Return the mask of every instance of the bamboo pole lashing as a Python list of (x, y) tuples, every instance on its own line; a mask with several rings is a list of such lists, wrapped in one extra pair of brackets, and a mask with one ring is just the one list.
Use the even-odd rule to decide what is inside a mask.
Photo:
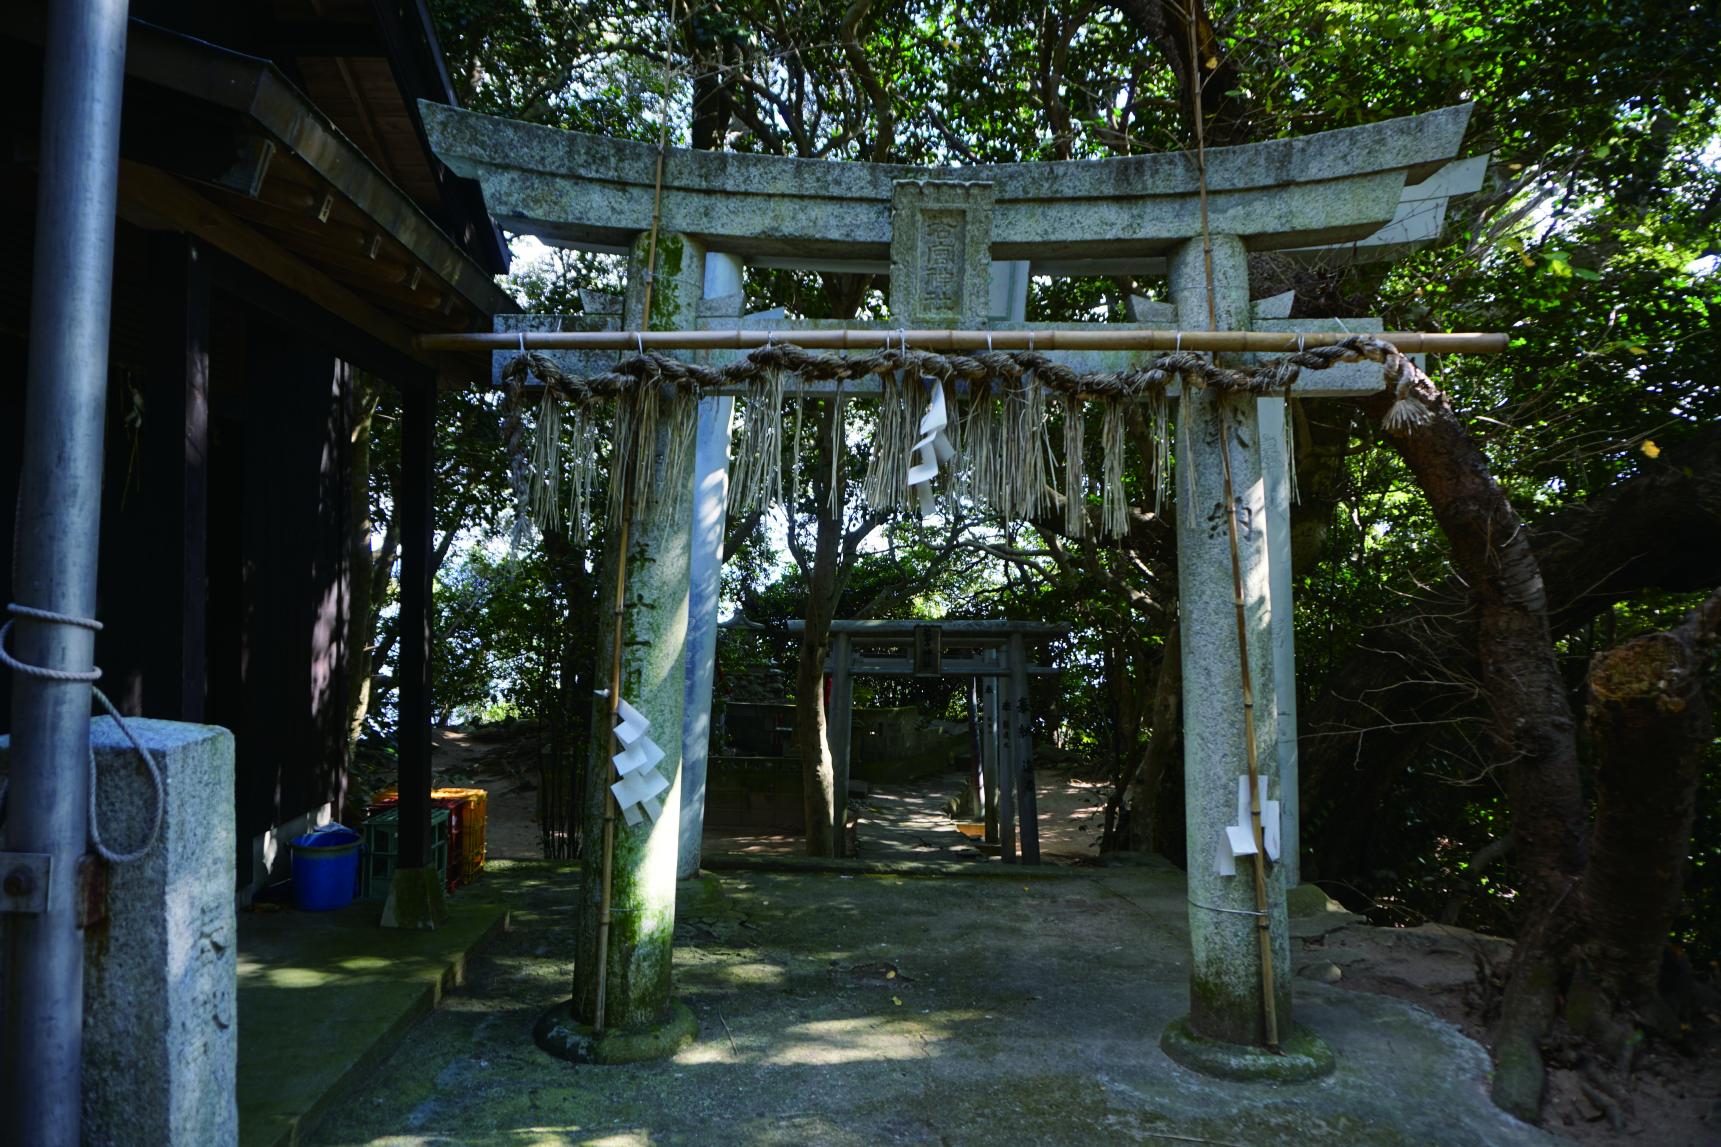
[[(616, 732), (620, 698), (625, 627), (625, 596), (634, 490), (634, 460), (629, 458), (622, 467), (623, 489), (618, 527), (618, 549), (613, 606), (612, 654), (609, 678), (608, 713), (608, 736), (611, 749), (618, 753), (623, 750)], [(593, 1021), (594, 1034), (601, 1035), (605, 1029), (606, 1013), (608, 943), (612, 920), (613, 862), (617, 801), (610, 784), (611, 768), (601, 769), (605, 793), (600, 890), (600, 910), (596, 945), (597, 981)]]

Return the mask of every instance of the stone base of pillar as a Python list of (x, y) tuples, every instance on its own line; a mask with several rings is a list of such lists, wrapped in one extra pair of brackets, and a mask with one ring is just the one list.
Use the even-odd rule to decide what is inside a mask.
[(445, 874), (434, 868), (396, 868), (382, 915), (381, 926), (408, 929), (432, 930), (446, 923), (448, 918), (444, 886)]
[(1330, 1048), (1312, 1031), (1300, 1025), (1293, 1026), (1279, 1053), (1275, 1054), (1262, 1047), (1234, 1044), (1208, 1039), (1191, 1030), (1187, 1017), (1180, 1017), (1168, 1025), (1160, 1041), (1161, 1049), (1180, 1065), (1205, 1075), (1229, 1080), (1289, 1083), (1310, 1081), (1330, 1074), (1336, 1066), (1336, 1059)]
[(600, 1035), (594, 1034), (592, 1027), (576, 1020), (571, 999), (547, 1011), (534, 1027), (533, 1038), (540, 1048), (551, 1055), (578, 1063), (621, 1064), (668, 1058), (693, 1041), (698, 1035), (698, 1022), (689, 1007), (673, 999), (652, 1023), (637, 1027), (609, 1027)]

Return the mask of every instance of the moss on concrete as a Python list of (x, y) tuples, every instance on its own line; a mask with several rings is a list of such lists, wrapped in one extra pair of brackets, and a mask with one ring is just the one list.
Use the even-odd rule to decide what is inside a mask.
[[(660, 281), (674, 281), (681, 276), (687, 251), (683, 237), (673, 233), (659, 233), (655, 276)], [(649, 330), (680, 330), (685, 325), (682, 320), (683, 301), (676, 290), (654, 290)]]
[(558, 1058), (575, 1062), (608, 1065), (633, 1063), (668, 1058), (693, 1041), (698, 1036), (699, 1022), (685, 1004), (673, 999), (652, 1023), (628, 1028), (611, 1028), (597, 1035), (590, 1025), (578, 1021), (571, 999), (545, 1013), (534, 1028), (533, 1040), (542, 1050)]
[(506, 882), (488, 870), (481, 882), (451, 898), (444, 926), (434, 930), (379, 928), (374, 901), (327, 913), (241, 913), (238, 990), (239, 1042), (238, 1087), (240, 1147), (271, 1147), (296, 1141), (325, 1118), (341, 1089), (368, 1078), (407, 1030), (464, 978), (471, 951), (507, 926)]
[(1331, 898), (1318, 886), (1306, 883), (1295, 886), (1286, 890), (1286, 904), (1289, 915), (1293, 917), (1316, 917), (1328, 913), (1344, 913), (1343, 907)]
[(1160, 1051), (1159, 1034), (1187, 1005), (1187, 892), (1176, 873), (1133, 867), (1091, 869), (1057, 880), (937, 879), (846, 873), (735, 871), (680, 884), (674, 949), (676, 996), (699, 1019), (699, 1036), (664, 1061), (571, 1068), (534, 1045), (533, 1028), (568, 995), (568, 953), (579, 907), (563, 879), (519, 880), (515, 930), (485, 950), (467, 990), (427, 1017), (367, 1083), (343, 1102), (341, 1127), (309, 1142), (330, 1147), (378, 1147), (405, 1142), (517, 1147), (523, 1143), (866, 1147), (881, 1143), (1062, 1145), (1186, 1140), (1296, 1147), (1550, 1147), (1551, 1139), (1494, 1109), (1486, 1098), (1487, 1056), (1473, 1041), (1403, 1001), (1296, 981), (1298, 1015), (1340, 1054), (1336, 1070), (1315, 1085), (1277, 1086), (1234, 1082), (1184, 1070)]
[(433, 868), (396, 868), (382, 915), (382, 927), (426, 930), (438, 928), (448, 921), (448, 913), (443, 872)]
[(1262, 1047), (1228, 1043), (1204, 1038), (1192, 1030), (1187, 1017), (1181, 1017), (1168, 1024), (1161, 1038), (1160, 1046), (1170, 1058), (1188, 1068), (1216, 1078), (1245, 1082), (1297, 1083), (1309, 1081), (1330, 1074), (1337, 1065), (1331, 1048), (1309, 1029), (1296, 1024), (1276, 1054)]

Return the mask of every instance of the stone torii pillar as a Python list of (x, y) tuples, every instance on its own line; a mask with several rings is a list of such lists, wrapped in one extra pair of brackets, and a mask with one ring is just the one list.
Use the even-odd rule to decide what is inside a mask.
[[(661, 418), (652, 449), (655, 457), (649, 488), (637, 494), (630, 517), (623, 619), (621, 693), (651, 724), (651, 737), (666, 754), (656, 767), (671, 783), (658, 818), (631, 827), (618, 815), (614, 827), (611, 903), (604, 990), (605, 1031), (594, 1033), (599, 976), (597, 955), (601, 897), (601, 845), (615, 749), (607, 698), (595, 698), (592, 744), (583, 818), (587, 855), (581, 869), (573, 999), (545, 1014), (533, 1033), (541, 1048), (561, 1057), (605, 1064), (668, 1056), (696, 1036), (697, 1022), (688, 1008), (671, 997), (671, 969), (681, 802), (680, 781), (689, 593), (694, 450), (685, 451), (679, 472), (669, 472), (669, 420)], [(644, 312), (646, 237), (633, 243), (624, 316), (627, 329), (690, 329), (695, 323), (702, 293), (704, 249), (696, 240), (673, 232), (658, 235), (651, 315)], [(600, 585), (600, 673), (607, 675), (613, 649), (616, 555), (613, 538)]]
[[(1252, 876), (1246, 859), (1237, 859), (1233, 875), (1221, 875), (1218, 858), (1227, 845), (1225, 827), (1237, 821), (1239, 777), (1247, 773), (1247, 735), (1255, 738), (1259, 770), (1276, 800), (1278, 782), (1265, 488), (1256, 399), (1185, 386), (1178, 412), (1176, 511), (1183, 687), (1188, 900), (1191, 953), (1190, 1014), (1167, 1029), (1162, 1045), (1173, 1058), (1202, 1069), (1213, 1055), (1248, 1062), (1244, 1048), (1263, 1044), (1263, 981)], [(1211, 244), (1213, 327), (1245, 330), (1250, 321), (1247, 251), (1235, 235), (1214, 235)], [(1282, 865), (1267, 865), (1274, 998), (1284, 1045), (1292, 1030), (1289, 943)], [(1209, 311), (1204, 242), (1197, 237), (1180, 246), (1170, 260), (1170, 289), (1181, 319), (1191, 329), (1208, 324), (1188, 321)], [(1254, 694), (1252, 727), (1245, 717), (1229, 521), (1236, 514), (1248, 662)], [(1225, 499), (1225, 455), (1229, 456), (1233, 503)], [(1276, 1057), (1263, 1056), (1247, 1066), (1268, 1069)], [(1332, 1063), (1316, 1054), (1310, 1062)]]

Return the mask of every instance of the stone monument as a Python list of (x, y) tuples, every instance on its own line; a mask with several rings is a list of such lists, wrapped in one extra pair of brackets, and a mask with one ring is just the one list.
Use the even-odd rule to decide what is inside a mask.
[[(134, 718), (127, 723), (159, 763), (164, 783), (159, 834), (146, 853), (136, 861), (101, 866), (85, 929), (83, 1036), (83, 1135), (90, 1144), (149, 1144), (153, 1147), (218, 1147), (237, 1143), (237, 1015), (236, 836), (233, 799), (234, 743), (231, 733), (218, 727)], [(129, 850), (148, 834), (157, 800), (130, 742), (105, 715), (91, 723), (91, 743), (97, 764), (96, 816), (103, 837), (114, 849)], [(10, 738), (0, 736), (0, 772), (4, 772)], [(77, 881), (75, 873), (52, 873), (51, 881)]]

